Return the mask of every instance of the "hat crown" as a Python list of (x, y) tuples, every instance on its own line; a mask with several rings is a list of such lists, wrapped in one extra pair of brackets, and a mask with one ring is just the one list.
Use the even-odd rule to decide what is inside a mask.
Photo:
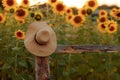
[(43, 45), (47, 44), (47, 42), (48, 42), (50, 38), (50, 34), (48, 30), (44, 29), (39, 30), (36, 34), (35, 39), (35, 40), (38, 44)]

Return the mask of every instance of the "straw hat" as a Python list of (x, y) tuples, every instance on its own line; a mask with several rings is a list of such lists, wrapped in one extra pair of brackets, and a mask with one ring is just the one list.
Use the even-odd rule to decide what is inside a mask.
[(51, 55), (56, 49), (57, 44), (55, 32), (53, 31), (51, 27), (48, 26), (46, 22), (34, 22), (28, 26), (28, 31), (27, 29), (26, 36), (24, 41), (25, 47), (26, 47), (28, 51), (37, 56), (41, 56), (42, 57)]

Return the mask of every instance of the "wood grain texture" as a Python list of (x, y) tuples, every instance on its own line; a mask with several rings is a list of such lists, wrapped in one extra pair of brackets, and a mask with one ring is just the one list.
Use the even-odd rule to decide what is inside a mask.
[(55, 53), (77, 53), (90, 52), (120, 52), (120, 46), (110, 46), (96, 45), (87, 45), (83, 46), (77, 45), (58, 45), (56, 50)]
[(35, 59), (36, 63), (35, 61), (36, 68), (35, 70), (36, 72), (36, 80), (50, 80), (49, 75), (49, 58), (47, 57), (40, 57), (36, 56)]

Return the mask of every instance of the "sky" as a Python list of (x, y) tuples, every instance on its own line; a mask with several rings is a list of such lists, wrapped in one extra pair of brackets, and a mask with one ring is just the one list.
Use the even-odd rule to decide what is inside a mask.
[[(82, 7), (87, 0), (60, 0), (63, 1), (69, 8), (70, 6), (74, 7), (78, 7), (78, 8)], [(112, 5), (116, 5), (120, 7), (120, 0), (98, 0), (99, 5), (101, 5), (105, 4), (109, 6)], [(38, 2), (39, 2), (43, 3), (49, 1), (47, 0), (30, 0), (31, 5), (33, 5), (37, 3)], [(16, 0), (20, 3), (22, 1), (20, 0)]]

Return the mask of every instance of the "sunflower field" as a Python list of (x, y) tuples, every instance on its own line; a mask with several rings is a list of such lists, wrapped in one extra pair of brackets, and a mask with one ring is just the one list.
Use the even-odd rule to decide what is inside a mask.
[[(109, 46), (120, 45), (120, 27), (119, 29), (120, 21), (120, 8), (116, 6), (112, 7), (107, 7), (104, 9), (99, 7), (97, 0), (88, 0), (85, 5), (81, 8), (73, 7), (67, 7), (62, 1), (56, 0), (48, 0), (48, 2), (43, 4), (38, 4), (31, 6), (30, 5), (30, 0), (22, 0), (21, 4), (19, 6), (16, 0), (0, 0), (0, 80), (35, 80), (35, 66), (34, 55), (30, 54), (26, 49), (24, 45), (25, 32), (27, 31), (27, 28), (29, 24), (35, 21), (47, 21), (49, 26), (52, 27), (55, 32), (56, 32), (58, 45), (105, 45)], [(119, 52), (114, 53), (110, 52), (112, 53), (98, 52), (100, 53), (94, 53), (74, 54), (68, 53), (70, 54), (52, 54), (50, 57), (50, 80), (120, 80), (120, 56)]]

